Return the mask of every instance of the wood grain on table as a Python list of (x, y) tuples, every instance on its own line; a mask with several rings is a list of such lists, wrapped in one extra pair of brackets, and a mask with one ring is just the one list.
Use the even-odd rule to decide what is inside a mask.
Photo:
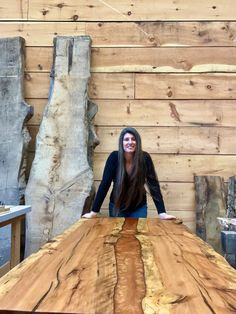
[(44, 246), (40, 251), (32, 255), (2, 278), (0, 282), (0, 313), (26, 313), (30, 312), (51, 313), (180, 313), (220, 313), (236, 313), (236, 271), (228, 265), (226, 261), (209, 246), (176, 221), (162, 221), (158, 219), (97, 218), (89, 220), (82, 219), (63, 234)]

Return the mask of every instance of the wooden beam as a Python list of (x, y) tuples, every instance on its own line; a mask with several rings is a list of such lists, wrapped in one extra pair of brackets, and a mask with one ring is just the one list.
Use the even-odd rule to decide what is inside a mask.
[(236, 74), (224, 74), (220, 73), (221, 74), (151, 74), (135, 74), (135, 98), (140, 99), (232, 99), (236, 98)]
[[(130, 54), (130, 48), (122, 48), (117, 47), (113, 48), (92, 48), (91, 65), (91, 72), (156, 72), (160, 73), (165, 72), (192, 72), (196, 73), (209, 72), (236, 72), (236, 55), (234, 47), (189, 47), (154, 48), (132, 48), (132, 54)], [(26, 68), (27, 72), (50, 72), (52, 64), (52, 48), (48, 47), (28, 47), (26, 50)], [(34, 58), (36, 54), (38, 58)]]
[[(98, 106), (98, 112), (95, 118), (95, 124), (98, 126), (121, 126), (126, 125), (139, 126), (191, 126), (195, 127), (208, 126), (212, 126), (235, 127), (236, 123), (235, 106), (235, 100), (114, 100), (96, 99), (95, 101)], [(29, 125), (39, 125), (42, 118), (43, 111), (47, 103), (47, 99), (27, 99), (27, 102), (34, 107), (34, 114), (28, 122)]]
[(9, 270), (10, 272), (10, 262), (8, 262), (6, 263), (0, 267), (0, 277), (4, 276)]
[(21, 36), (25, 38), (27, 46), (53, 46), (53, 38), (56, 36), (68, 36), (89, 35), (92, 39), (92, 47), (154, 47), (203, 46), (219, 46), (226, 47), (224, 46), (236, 47), (236, 42), (234, 36), (236, 29), (236, 21), (214, 22), (205, 21), (204, 23), (198, 21), (178, 22), (173, 21), (147, 22), (118, 22), (120, 23), (110, 22), (68, 22), (52, 23), (43, 21), (37, 22), (21, 22), (0, 22), (0, 37)]
[(118, 21), (145, 21), (168, 20), (235, 20), (235, 9), (236, 9), (234, 0), (225, 0), (223, 4), (221, 0), (207, 0), (209, 1), (200, 0), (194, 5), (189, 5), (188, 0), (183, 0), (177, 3), (170, 0), (160, 1), (157, 3), (150, 0), (142, 0), (131, 3), (129, 1), (113, 2), (107, 2), (92, 0), (80, 0), (79, 2), (76, 0), (68, 0), (61, 3), (57, 3), (53, 0), (47, 0), (47, 2), (42, 2), (42, 0), (29, 1), (29, 19), (49, 21)]
[[(193, 183), (183, 182), (160, 182), (161, 189), (166, 206), (168, 211), (185, 211), (183, 212), (194, 211), (195, 213), (195, 208), (194, 206), (195, 202), (194, 185)], [(148, 207), (152, 210), (156, 211), (156, 208), (149, 194), (147, 194), (148, 203)], [(110, 192), (111, 192), (111, 187), (102, 206), (103, 209), (108, 209)], [(95, 181), (96, 191), (101, 181)]]
[[(211, 175), (217, 175), (223, 177), (225, 182), (227, 182), (229, 175), (236, 172), (236, 155), (224, 155), (226, 156), (218, 155), (176, 155), (160, 154), (156, 153), (151, 155), (152, 159), (157, 171), (158, 177), (160, 181), (177, 182), (193, 182), (194, 178), (194, 175), (202, 175), (206, 176)], [(101, 153), (96, 153), (94, 156), (94, 176), (95, 180), (101, 180), (103, 171), (105, 164), (107, 158), (109, 154)]]
[(15, 219), (11, 226), (12, 227), (11, 236), (11, 253), (10, 268), (12, 268), (16, 266), (16, 265), (20, 263), (20, 253), (21, 235), (21, 221), (20, 217), (16, 219)]
[[(134, 99), (134, 74), (130, 73), (95, 73), (91, 77), (89, 87), (89, 92), (90, 98), (121, 99)], [(48, 96), (50, 81), (49, 73), (26, 73), (24, 82), (25, 86), (25, 93), (27, 98), (48, 98)], [(40, 85), (40, 89), (36, 87)]]

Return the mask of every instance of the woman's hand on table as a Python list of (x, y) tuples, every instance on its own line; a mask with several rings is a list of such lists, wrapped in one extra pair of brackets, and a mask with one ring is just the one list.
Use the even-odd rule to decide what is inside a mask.
[(82, 218), (93, 218), (97, 217), (97, 213), (92, 211), (88, 213), (87, 213), (82, 216)]
[(166, 213), (160, 213), (159, 216), (160, 219), (167, 220), (171, 220), (176, 219), (176, 217), (172, 215), (170, 215)]

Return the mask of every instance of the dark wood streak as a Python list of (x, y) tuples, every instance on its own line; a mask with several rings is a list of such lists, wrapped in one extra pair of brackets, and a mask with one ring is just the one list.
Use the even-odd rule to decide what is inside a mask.
[(53, 285), (53, 281), (52, 281), (48, 289), (45, 293), (39, 300), (32, 310), (32, 312), (35, 312), (40, 305), (46, 297), (50, 291)]
[[(119, 233), (120, 236), (117, 241), (115, 245), (115, 253), (117, 264), (117, 283), (115, 287), (114, 304), (115, 313), (132, 313), (139, 314), (144, 313), (142, 307), (142, 301), (145, 296), (146, 291), (145, 282), (144, 269), (143, 262), (141, 257), (142, 255), (140, 243), (136, 237), (137, 229), (138, 219), (130, 218), (126, 219), (121, 231)], [(135, 269), (135, 272), (132, 270)]]

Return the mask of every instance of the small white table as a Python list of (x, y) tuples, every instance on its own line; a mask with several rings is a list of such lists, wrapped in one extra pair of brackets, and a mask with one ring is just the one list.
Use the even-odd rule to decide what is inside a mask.
[[(20, 261), (20, 243), (21, 227), (21, 223), (22, 219), (24, 219), (26, 214), (31, 211), (31, 206), (27, 205), (23, 205), (15, 206), (6, 205), (6, 207), (10, 207), (10, 210), (2, 213), (0, 213), (0, 228), (5, 226), (11, 224), (11, 254), (10, 265), (10, 269), (16, 266)], [(7, 268), (6, 271), (8, 270)]]

